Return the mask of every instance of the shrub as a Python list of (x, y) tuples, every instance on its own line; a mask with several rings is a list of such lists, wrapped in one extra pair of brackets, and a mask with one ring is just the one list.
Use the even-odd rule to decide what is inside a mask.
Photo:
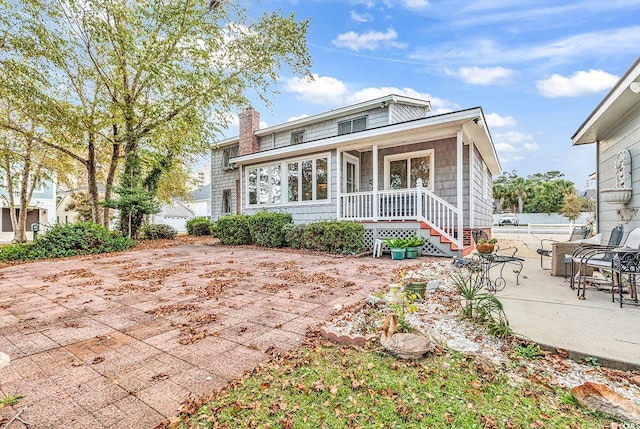
[(82, 222), (73, 224), (59, 224), (39, 235), (33, 242), (25, 244), (16, 244), (3, 248), (0, 254), (0, 260), (30, 260), (71, 256), (86, 254), (93, 254), (125, 250), (135, 245), (135, 241), (123, 236), (118, 232), (112, 232), (100, 225), (89, 222)]
[(323, 221), (309, 224), (304, 227), (303, 238), (303, 244), (305, 248), (315, 250), (341, 254), (360, 253), (364, 244), (364, 229), (363, 225), (351, 222), (337, 221)]
[(282, 226), (282, 232), (285, 238), (285, 245), (286, 245), (295, 249), (301, 249), (303, 246), (303, 234), (305, 226), (306, 225), (300, 224), (289, 223)]
[(283, 226), (291, 223), (292, 219), (291, 215), (287, 213), (282, 213), (263, 211), (253, 215), (248, 218), (248, 225), (251, 235), (252, 242), (259, 246), (266, 247), (280, 247), (284, 246), (286, 241), (283, 230)]
[[(208, 229), (210, 225), (210, 218), (205, 216), (195, 217), (187, 220), (186, 225), (187, 233), (190, 235), (199, 235), (195, 233), (196, 225), (202, 224), (206, 224)], [(202, 235), (209, 235), (210, 231), (205, 234), (199, 234)], [(204, 227), (203, 228), (204, 231)]]
[(163, 224), (148, 224), (143, 226), (141, 231), (143, 239), (147, 239), (151, 240), (158, 239), (175, 239), (177, 234), (177, 230), (169, 225)]
[(244, 215), (230, 215), (219, 218), (216, 223), (217, 225), (217, 232), (221, 243), (227, 245), (238, 245), (251, 244), (251, 236), (248, 224), (248, 216)]
[(212, 225), (208, 220), (206, 221), (201, 221), (193, 224), (192, 231), (193, 229), (193, 234), (191, 235), (198, 236), (206, 236), (211, 235), (211, 225)]

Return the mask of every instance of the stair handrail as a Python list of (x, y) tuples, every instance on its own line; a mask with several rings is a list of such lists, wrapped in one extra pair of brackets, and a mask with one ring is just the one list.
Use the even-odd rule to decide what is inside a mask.
[[(437, 232), (450, 241), (458, 245), (460, 244), (454, 235), (457, 229), (458, 209), (454, 206), (435, 194), (429, 190), (424, 188), (421, 179), (417, 179), (416, 188), (418, 196), (417, 200), (418, 202), (417, 213), (419, 220), (427, 224)], [(434, 202), (440, 210), (431, 209), (431, 217), (428, 212), (428, 207), (433, 207)], [(429, 204), (423, 204), (423, 195), (425, 199), (425, 203), (432, 202)]]

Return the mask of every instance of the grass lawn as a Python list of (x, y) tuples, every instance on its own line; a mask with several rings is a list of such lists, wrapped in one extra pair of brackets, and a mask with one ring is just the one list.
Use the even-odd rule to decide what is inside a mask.
[(205, 403), (193, 403), (187, 406), (180, 420), (171, 421), (169, 427), (190, 428), (446, 428), (608, 428), (612, 420), (579, 408), (568, 390), (551, 387), (525, 371), (517, 358), (508, 364), (490, 365), (459, 354), (442, 351), (419, 361), (398, 360), (378, 348), (360, 349), (334, 346), (321, 340), (276, 358), (270, 364), (262, 366), (228, 388), (216, 393)]

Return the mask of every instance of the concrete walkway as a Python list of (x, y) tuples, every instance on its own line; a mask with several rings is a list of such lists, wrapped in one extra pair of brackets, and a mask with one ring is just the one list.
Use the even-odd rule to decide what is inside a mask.
[[(577, 291), (569, 288), (569, 282), (560, 277), (550, 276), (549, 271), (541, 269), (539, 256), (534, 251), (540, 247), (540, 238), (549, 238), (549, 235), (540, 236), (521, 234), (502, 234), (498, 231), (493, 235), (501, 244), (518, 246), (518, 254), (525, 257), (524, 267), (519, 286), (515, 284), (515, 274), (510, 270), (505, 270), (508, 283), (507, 287), (496, 294), (503, 303), (511, 325), (518, 334), (541, 344), (574, 352), (576, 358), (587, 356), (598, 357), (602, 363), (607, 363), (616, 367), (634, 366), (640, 369), (640, 307), (625, 305), (621, 309), (618, 302), (612, 302), (609, 290), (603, 291), (587, 288), (585, 300), (578, 300)], [(568, 236), (555, 236), (556, 239), (566, 240)]]

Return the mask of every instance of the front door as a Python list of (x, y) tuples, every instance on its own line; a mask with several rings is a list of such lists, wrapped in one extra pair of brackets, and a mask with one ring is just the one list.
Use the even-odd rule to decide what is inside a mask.
[(343, 192), (348, 193), (359, 192), (359, 175), (360, 165), (359, 158), (350, 155), (345, 153), (343, 163)]

